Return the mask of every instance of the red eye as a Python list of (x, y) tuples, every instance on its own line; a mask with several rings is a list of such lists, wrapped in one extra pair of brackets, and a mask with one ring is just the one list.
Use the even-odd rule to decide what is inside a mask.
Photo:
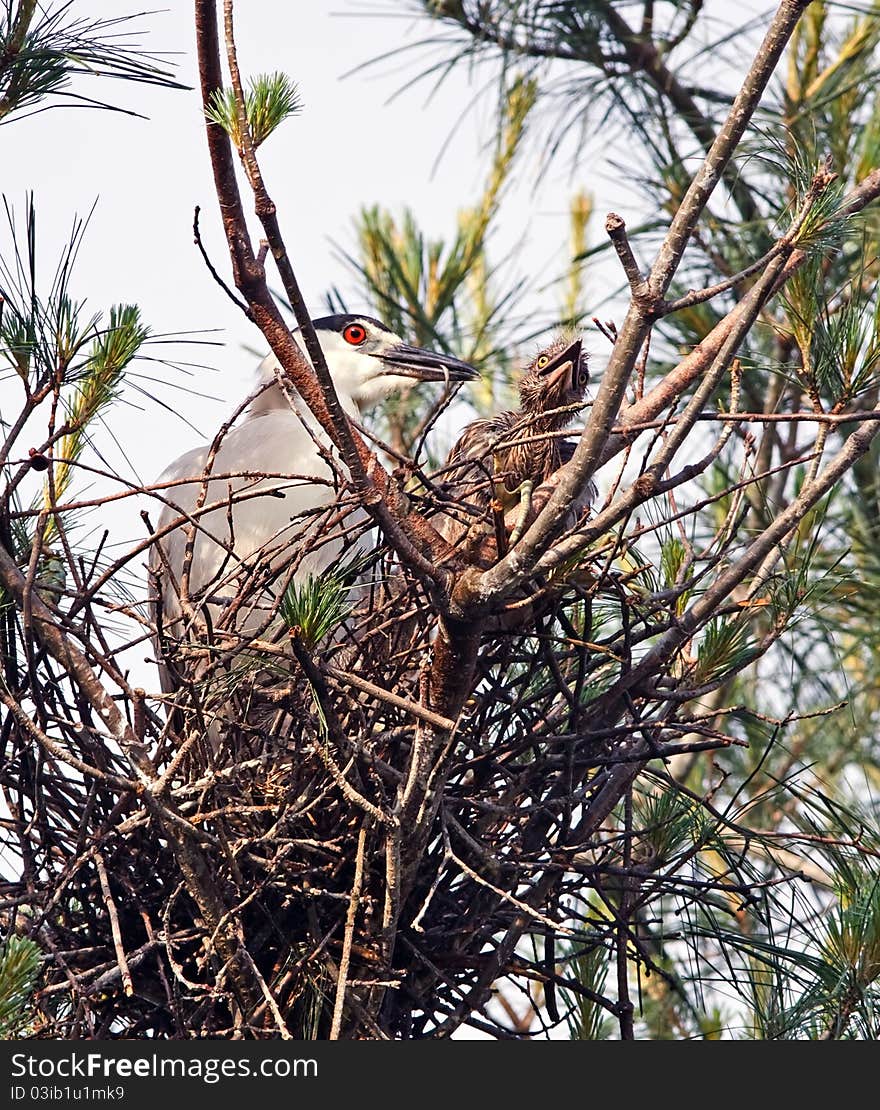
[(363, 343), (367, 337), (365, 328), (359, 324), (349, 324), (344, 329), (342, 333), (344, 339), (351, 345), (359, 345)]

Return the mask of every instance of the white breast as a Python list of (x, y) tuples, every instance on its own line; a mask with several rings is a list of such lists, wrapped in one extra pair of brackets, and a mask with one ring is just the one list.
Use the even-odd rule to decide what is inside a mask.
[[(347, 506), (337, 496), (338, 477), (321, 456), (301, 417), (286, 405), (255, 412), (225, 436), (212, 464), (202, 511), (195, 510), (205, 482), (209, 445), (188, 451), (165, 470), (158, 482), (192, 479), (163, 492), (167, 501), (158, 520), (159, 531), (182, 517), (195, 517), (195, 530), (190, 541), (187, 534), (188, 519), (161, 540), (165, 561), (154, 551), (150, 566), (160, 578), (164, 625), (168, 628), (181, 617), (179, 593), (187, 544), (192, 542), (192, 565), (187, 593), (207, 606), (214, 626), (256, 627), (264, 618), (293, 572), (298, 577), (321, 572), (356, 542), (345, 530), (359, 527), (367, 518), (362, 509)], [(248, 598), (234, 618), (227, 617), (231, 603), (244, 591)], [(325, 435), (312, 423), (312, 430), (328, 446)], [(177, 582), (167, 574), (166, 561)]]

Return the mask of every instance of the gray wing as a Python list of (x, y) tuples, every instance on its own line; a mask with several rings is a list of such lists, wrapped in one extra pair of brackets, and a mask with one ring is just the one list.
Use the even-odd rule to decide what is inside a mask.
[[(277, 594), (291, 575), (319, 574), (346, 552), (365, 547), (368, 517), (357, 504), (341, 502), (333, 470), (320, 455), (297, 414), (288, 408), (269, 411), (231, 430), (220, 445), (207, 476), (208, 445), (183, 454), (164, 471), (157, 484), (174, 483), (158, 493), (165, 499), (149, 561), (154, 620), (166, 637), (181, 638), (185, 623), (180, 600), (180, 586), (188, 543), (193, 547), (188, 591), (217, 629), (232, 620), (239, 633), (263, 625), (277, 605)], [(196, 507), (204, 491), (202, 508)], [(167, 669), (162, 681), (166, 690)]]

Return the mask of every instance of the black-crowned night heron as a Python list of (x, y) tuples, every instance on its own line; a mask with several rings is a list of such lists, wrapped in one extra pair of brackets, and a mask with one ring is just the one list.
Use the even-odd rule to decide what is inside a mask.
[[(279, 597), (292, 578), (318, 574), (357, 547), (356, 538), (367, 518), (364, 510), (342, 492), (346, 474), (332, 451), (329, 439), (270, 354), (259, 366), (259, 388), (240, 423), (215, 441), (184, 453), (164, 471), (157, 483), (166, 502), (157, 521), (158, 533), (180, 522), (155, 542), (150, 558), (157, 626), (174, 638), (203, 621), (215, 629), (257, 630), (270, 622)], [(312, 321), (341, 404), (354, 419), (396, 389), (420, 381), (457, 383), (477, 377), (475, 369), (454, 358), (408, 345), (381, 322), (365, 315), (332, 315)], [(174, 687), (163, 673), (163, 689)]]
[[(484, 550), (478, 561), (497, 557), (499, 547), (507, 546), (501, 532), (520, 534), (552, 491), (547, 485), (553, 474), (573, 455), (573, 443), (559, 435), (576, 417), (577, 407), (583, 402), (589, 381), (588, 356), (583, 350), (581, 339), (560, 334), (530, 361), (519, 382), (520, 408), (475, 421), (466, 428), (448, 455), (445, 471), (448, 489), (459, 501), (470, 507), (472, 528), (468, 529), (463, 517), (447, 516), (440, 529), (451, 543), (460, 542), (468, 530), (478, 546), (483, 548), (490, 511), (494, 516), (495, 543), (491, 552)], [(587, 490), (581, 504), (589, 503), (596, 492), (592, 487)]]

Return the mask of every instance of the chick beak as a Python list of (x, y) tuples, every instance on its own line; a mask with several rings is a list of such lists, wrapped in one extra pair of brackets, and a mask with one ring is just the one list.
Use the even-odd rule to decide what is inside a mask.
[(566, 374), (570, 374), (569, 388), (574, 391), (578, 391), (581, 359), (581, 339), (579, 338), (557, 355), (538, 372), (545, 381), (548, 388), (552, 388), (563, 380)]
[(377, 356), (387, 366), (383, 373), (394, 376), (410, 377), (422, 381), (438, 381), (461, 382), (477, 379), (480, 375), (472, 366), (451, 356), (430, 351), (400, 342)]

